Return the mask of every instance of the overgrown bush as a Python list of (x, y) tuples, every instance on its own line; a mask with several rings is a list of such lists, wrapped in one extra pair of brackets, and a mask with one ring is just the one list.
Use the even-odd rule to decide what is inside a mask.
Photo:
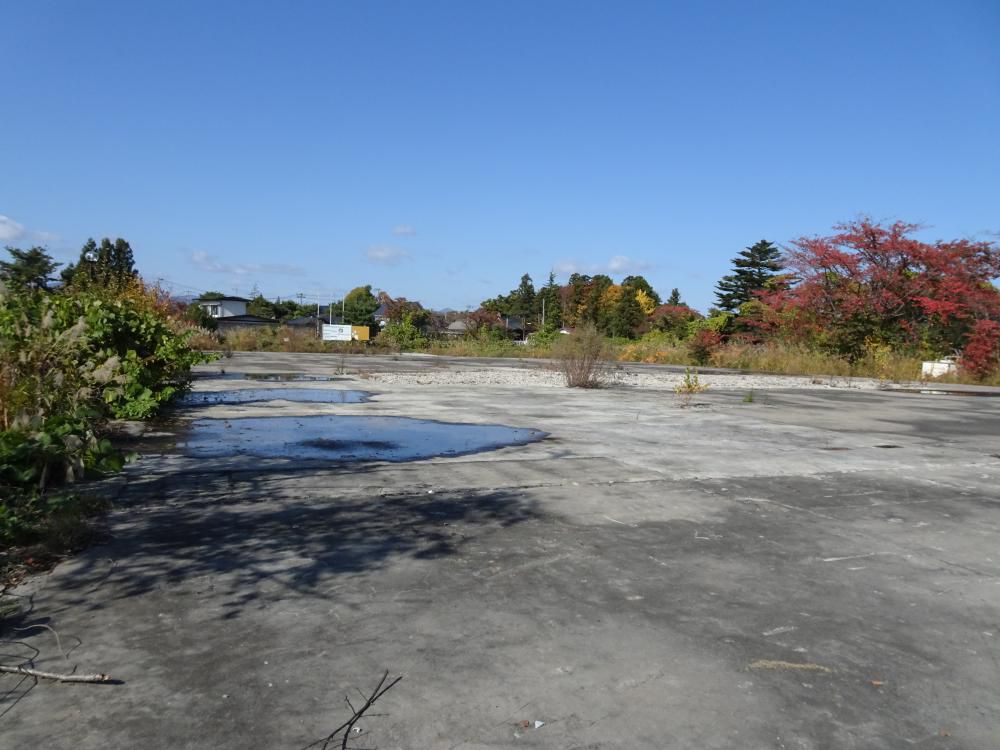
[(67, 325), (73, 320), (83, 321), (86, 341), (85, 358), (90, 365), (105, 368), (108, 378), (102, 385), (100, 396), (114, 418), (143, 419), (154, 414), (161, 406), (186, 389), (189, 383), (191, 366), (210, 359), (191, 348), (188, 342), (191, 333), (180, 330), (166, 317), (119, 299), (111, 300), (92, 295), (81, 294), (70, 297), (55, 295), (52, 299), (57, 318)]
[(572, 334), (566, 335), (553, 344), (552, 354), (565, 378), (567, 387), (594, 388), (601, 387), (605, 382), (610, 370), (610, 354), (607, 339), (593, 326), (588, 324), (577, 328)]
[(426, 348), (427, 341), (413, 322), (413, 316), (412, 312), (405, 312), (401, 320), (388, 322), (377, 338), (377, 342), (398, 351), (411, 351)]
[[(136, 282), (117, 287), (114, 295), (98, 290), (51, 293), (28, 289), (0, 293), (0, 542), (9, 543), (22, 537), (55, 507), (56, 499), (46, 491), (91, 474), (120, 470), (123, 459), (100, 434), (100, 424), (108, 417), (145, 418), (187, 387), (190, 367), (208, 358), (187, 346), (187, 334), (175, 327), (162, 296)], [(60, 507), (64, 511), (69, 500), (62, 498)]]
[(692, 360), (698, 365), (703, 365), (708, 364), (713, 354), (722, 344), (722, 335), (716, 331), (709, 328), (700, 328), (689, 338), (686, 344)]

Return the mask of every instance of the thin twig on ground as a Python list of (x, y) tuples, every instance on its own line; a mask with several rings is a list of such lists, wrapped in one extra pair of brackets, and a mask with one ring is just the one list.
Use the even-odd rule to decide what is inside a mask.
[(50, 679), (62, 682), (91, 683), (99, 683), (114, 682), (113, 678), (106, 674), (75, 674), (55, 673), (23, 667), (0, 665), (0, 673), (8, 673)]
[(359, 690), (366, 702), (359, 708), (355, 709), (349, 698), (345, 695), (345, 701), (354, 714), (349, 719), (332, 731), (329, 735), (306, 746), (301, 750), (308, 750), (319, 745), (322, 750), (329, 750), (331, 743), (335, 741), (337, 735), (343, 732), (341, 750), (347, 750), (347, 744), (351, 736), (352, 731), (357, 723), (373, 704), (400, 681), (404, 678), (402, 674), (386, 684), (389, 673), (387, 669), (371, 694), (367, 697)]

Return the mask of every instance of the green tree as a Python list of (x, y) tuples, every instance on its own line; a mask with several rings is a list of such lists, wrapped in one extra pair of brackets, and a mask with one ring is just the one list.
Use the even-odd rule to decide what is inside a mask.
[(646, 293), (656, 308), (662, 304), (660, 297), (647, 280), (642, 275), (632, 276), (631, 275), (624, 278), (621, 283), (621, 286), (629, 288), (635, 291), (642, 291)]
[(247, 304), (247, 313), (253, 315), (265, 318), (274, 319), (277, 317), (274, 303), (273, 303), (258, 292)]
[(509, 302), (507, 314), (521, 317), (527, 320), (532, 313), (534, 308), (536, 293), (532, 280), (529, 274), (524, 274), (521, 279), (518, 287), (511, 292), (508, 298)]
[(686, 306), (686, 303), (683, 302), (678, 288), (673, 288), (668, 299), (666, 303), (667, 305), (676, 306)]
[(108, 238), (103, 238), (99, 246), (91, 237), (84, 245), (77, 263), (68, 265), (62, 272), (61, 277), (65, 283), (79, 289), (109, 288), (120, 289), (137, 278), (138, 274), (135, 268), (133, 251), (126, 240), (118, 238), (113, 242)]
[(636, 329), (643, 323), (645, 316), (634, 292), (631, 287), (623, 287), (623, 293), (619, 295), (608, 317), (607, 327), (609, 335), (629, 338), (633, 337)]
[(602, 274), (598, 274), (590, 278), (590, 286), (586, 298), (586, 308), (584, 312), (583, 319), (598, 324), (601, 320), (609, 311), (602, 309), (602, 301), (608, 289), (615, 286), (613, 281), (609, 276)]
[(376, 333), (376, 327), (373, 315), (379, 306), (378, 299), (372, 294), (370, 284), (350, 290), (343, 300), (344, 315), (346, 324), (362, 326), (368, 326), (372, 333)]
[(547, 283), (537, 293), (535, 299), (535, 308), (534, 312), (543, 330), (556, 331), (562, 327), (562, 314), (560, 300), (560, 288), (556, 281), (554, 272), (550, 272)]
[(11, 247), (6, 248), (12, 259), (11, 261), (0, 261), (0, 278), (12, 289), (22, 288), (26, 289), (47, 290), (50, 282), (54, 280), (53, 273), (60, 264), (53, 261), (44, 248), (35, 246), (26, 251)]
[(722, 278), (715, 287), (718, 306), (723, 310), (736, 313), (742, 305), (754, 299), (757, 293), (768, 288), (768, 283), (780, 274), (783, 267), (780, 250), (772, 243), (763, 239), (742, 251), (733, 260), (733, 273)]

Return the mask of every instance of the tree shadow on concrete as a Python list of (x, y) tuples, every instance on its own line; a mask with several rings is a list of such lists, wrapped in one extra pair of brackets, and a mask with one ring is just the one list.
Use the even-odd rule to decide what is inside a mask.
[[(60, 604), (87, 609), (109, 605), (108, 601), (173, 589), (179, 594), (194, 595), (222, 608), (224, 617), (237, 617), (245, 606), (259, 607), (294, 596), (325, 596), (340, 578), (363, 575), (402, 559), (427, 560), (456, 555), (470, 539), (538, 517), (536, 504), (512, 491), (460, 491), (383, 495), (375, 488), (325, 490), (309, 472), (242, 474), (237, 482), (228, 474), (191, 475), (154, 481), (138, 491), (126, 492), (125, 505), (112, 524), (112, 543), (91, 550), (73, 563), (75, 571), (60, 578)], [(333, 473), (356, 475), (373, 471), (373, 466), (355, 465), (332, 471), (326, 464), (319, 477)]]

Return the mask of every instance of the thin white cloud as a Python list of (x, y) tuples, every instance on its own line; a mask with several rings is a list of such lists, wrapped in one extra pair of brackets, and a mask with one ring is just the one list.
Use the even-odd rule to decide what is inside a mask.
[(10, 218), (4, 215), (0, 215), (0, 242), (12, 242), (18, 240), (26, 234), (24, 226)]
[(591, 275), (596, 274), (630, 274), (648, 270), (652, 268), (652, 264), (620, 255), (615, 255), (606, 263), (589, 264), (571, 260), (563, 260), (554, 264), (553, 271), (558, 275), (567, 275), (578, 273)]
[(652, 267), (648, 262), (632, 259), (626, 256), (618, 255), (612, 258), (608, 264), (608, 270), (613, 273), (630, 273), (647, 270)]
[(305, 274), (305, 269), (299, 266), (287, 264), (231, 264), (222, 262), (213, 256), (203, 251), (196, 251), (191, 254), (191, 260), (198, 269), (205, 272), (244, 276), (260, 274), (273, 274), (298, 276)]
[(390, 246), (381, 245), (383, 246), (370, 246), (365, 252), (365, 257), (371, 262), (383, 265), (395, 265), (408, 258), (408, 253), (401, 249)]
[(579, 273), (582, 269), (581, 265), (574, 261), (563, 260), (558, 262), (553, 265), (553, 271), (558, 275), (569, 275), (575, 273)]
[(8, 243), (20, 241), (28, 243), (46, 245), (50, 243), (58, 242), (60, 238), (57, 234), (45, 231), (30, 230), (8, 216), (0, 215), (0, 243)]
[(416, 235), (416, 230), (413, 226), (402, 224), (404, 225), (398, 225), (393, 228), (392, 233), (394, 236), (408, 237)]

